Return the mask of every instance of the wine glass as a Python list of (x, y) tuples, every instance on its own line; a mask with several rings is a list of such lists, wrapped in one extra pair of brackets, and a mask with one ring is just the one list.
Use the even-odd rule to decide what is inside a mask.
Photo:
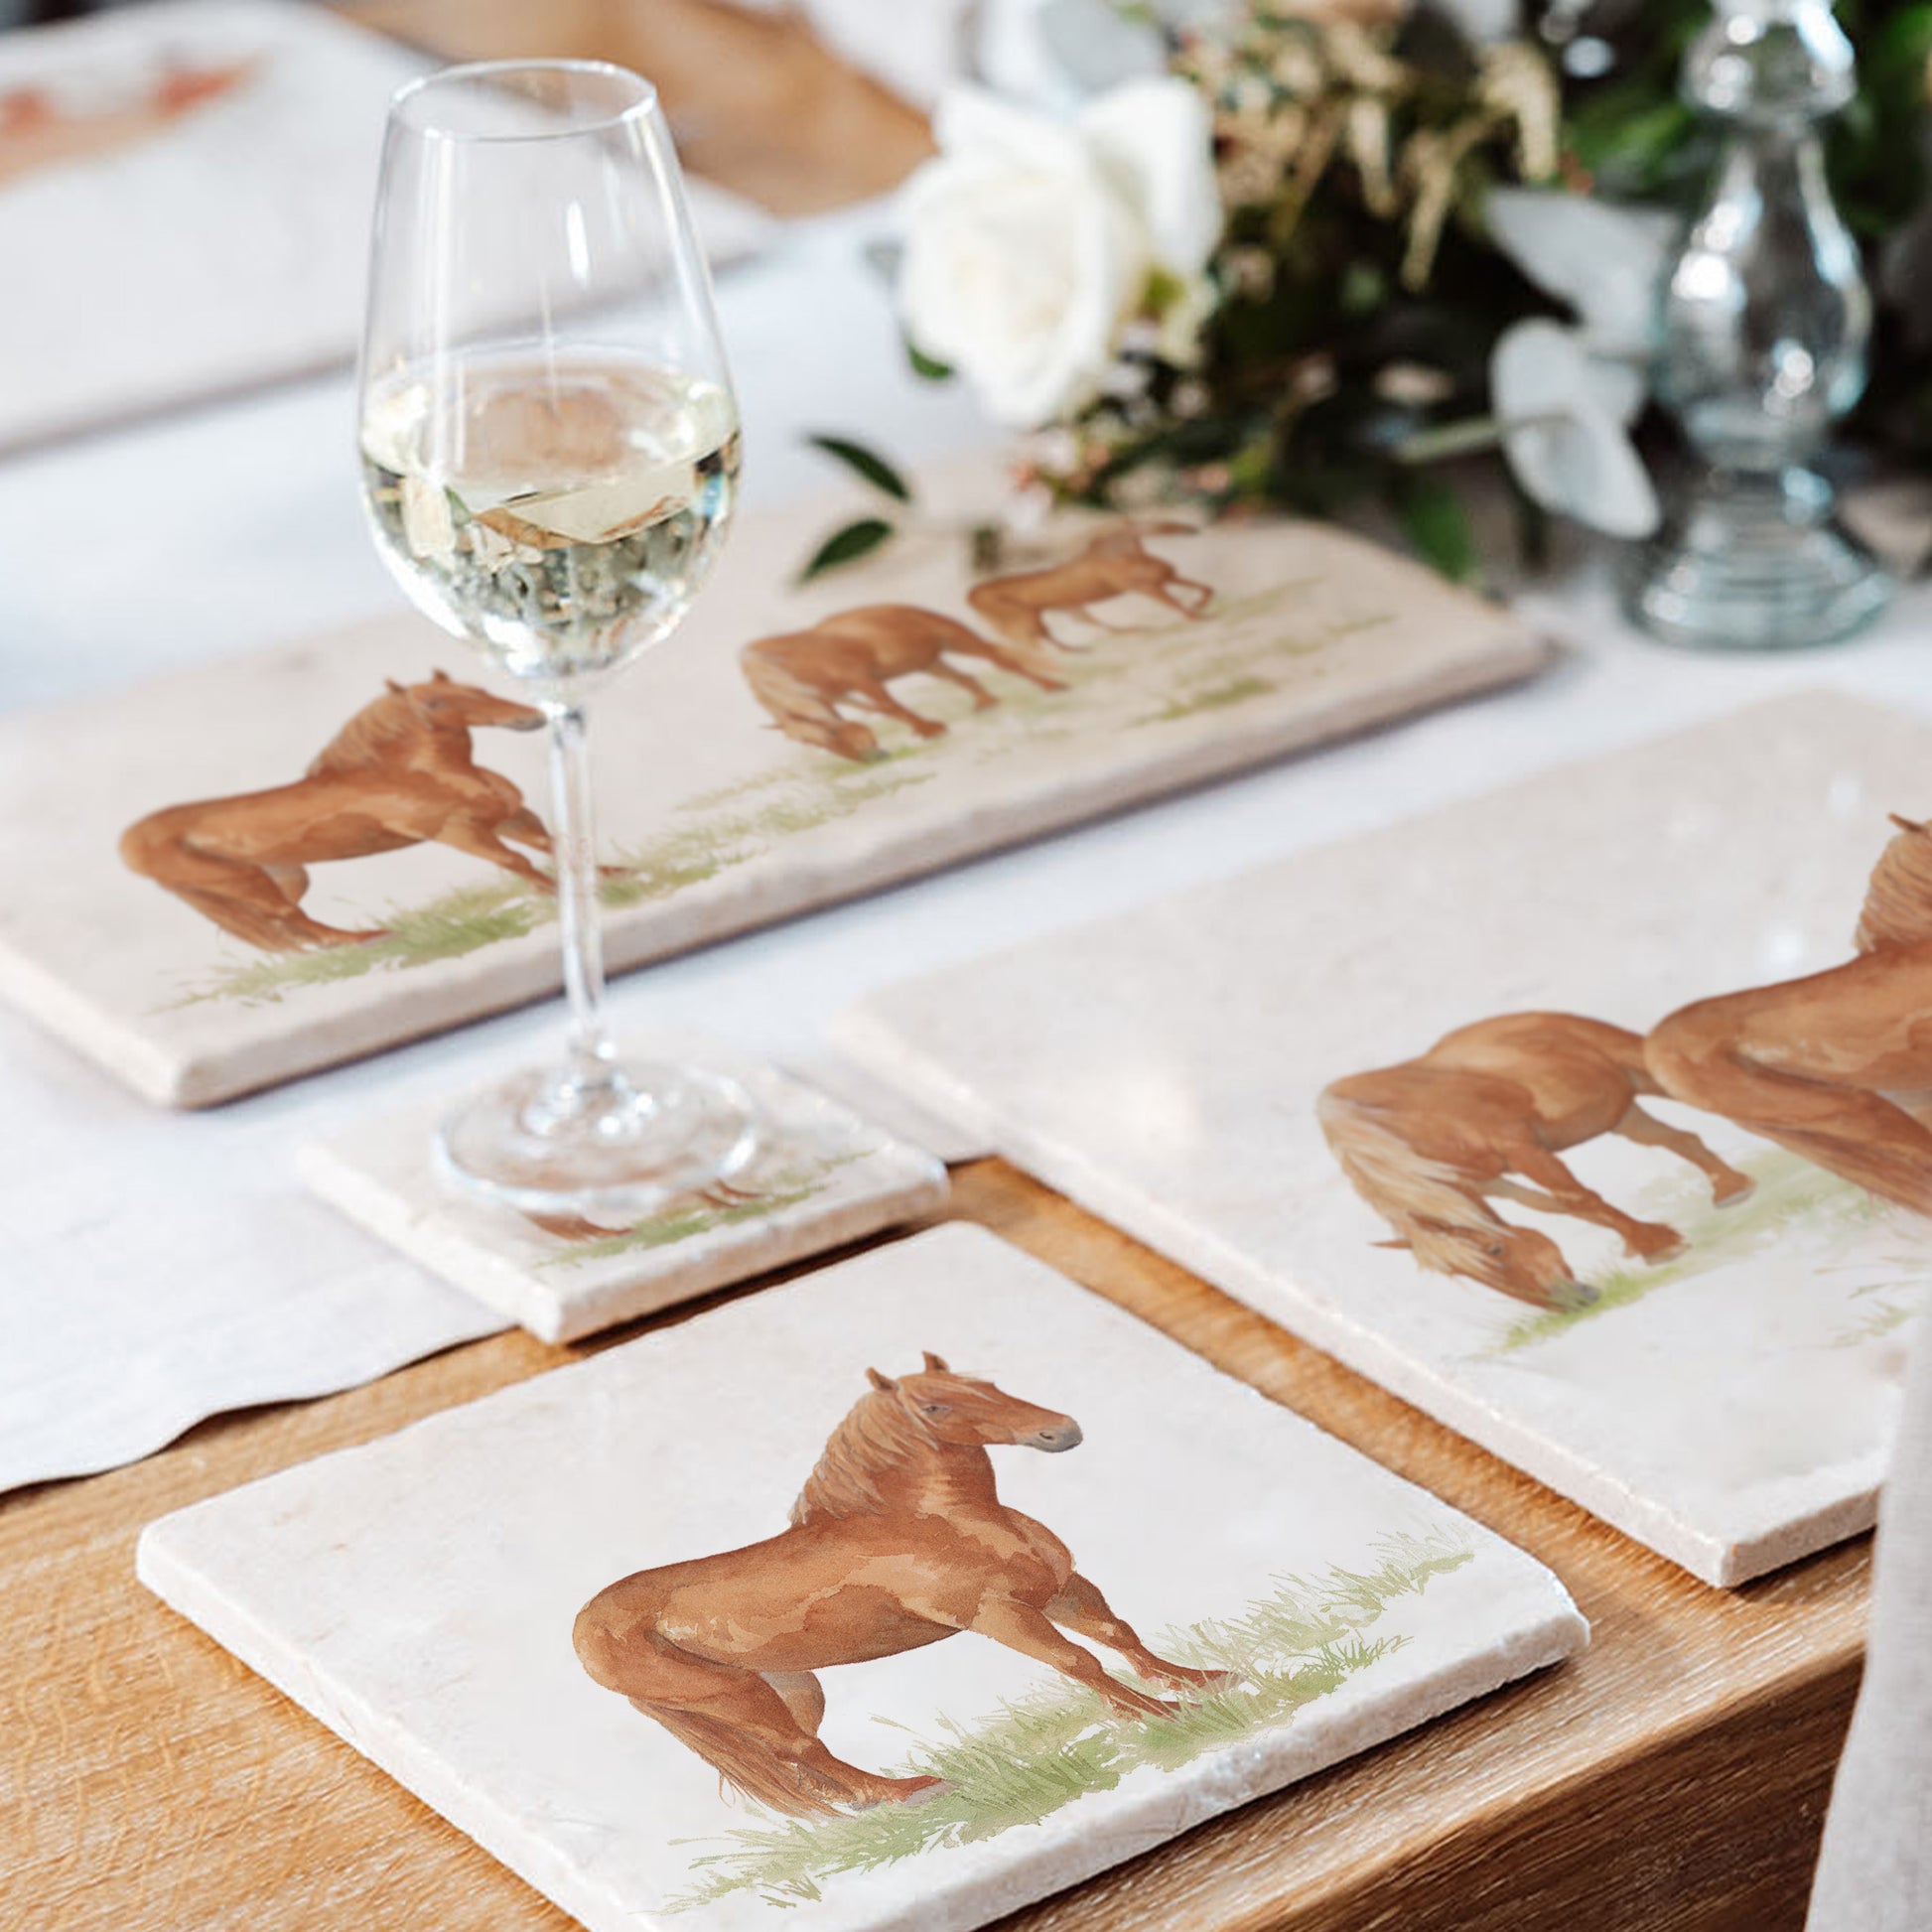
[(547, 60), (453, 67), (404, 86), (391, 102), (378, 192), (358, 394), (363, 496), (377, 549), (412, 601), (439, 624), (475, 644), (547, 718), (556, 897), (571, 1028), (563, 1063), (486, 1088), (447, 1117), (436, 1143), (445, 1173), (471, 1189), (533, 1213), (636, 1216), (741, 1169), (757, 1147), (752, 1104), (731, 1080), (695, 1068), (621, 1064), (607, 1030), (585, 706), (594, 691), (675, 629), (716, 557), (733, 506), (739, 463), (738, 412), (677, 160), (649, 82), (612, 64)]

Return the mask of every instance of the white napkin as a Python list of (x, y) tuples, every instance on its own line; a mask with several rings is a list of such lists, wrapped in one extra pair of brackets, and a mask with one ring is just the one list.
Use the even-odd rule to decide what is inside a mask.
[(1932, 1331), (1916, 1345), (1890, 1475), (1881, 1506), (1865, 1674), (1847, 1745), (1837, 1774), (1806, 1932), (1924, 1932), (1932, 1923)]
[[(355, 1078), (318, 1081), (206, 1114), (182, 1117), (147, 1108), (7, 1011), (0, 1014), (0, 1488), (102, 1469), (152, 1452), (202, 1417), (237, 1406), (320, 1395), (375, 1378), (413, 1359), (504, 1325), (493, 1311), (425, 1274), (305, 1193), (293, 1173), (294, 1144), (366, 1105)], [(454, 1084), (440, 1064), (432, 1078)]]

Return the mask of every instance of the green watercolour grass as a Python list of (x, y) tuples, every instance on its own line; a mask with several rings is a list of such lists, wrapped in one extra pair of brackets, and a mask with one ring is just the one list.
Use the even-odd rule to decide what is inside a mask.
[(1737, 1165), (1758, 1183), (1752, 1196), (1737, 1204), (1719, 1209), (1704, 1196), (1687, 1206), (1674, 1200), (1651, 1214), (1678, 1228), (1689, 1244), (1679, 1257), (1652, 1267), (1637, 1263), (1615, 1268), (1589, 1285), (1597, 1290), (1597, 1301), (1572, 1311), (1540, 1311), (1516, 1319), (1480, 1358), (1491, 1359), (1547, 1340), (1643, 1300), (1655, 1292), (1768, 1248), (1798, 1232), (1846, 1237), (1878, 1219), (1883, 1204), (1863, 1189), (1780, 1149)]
[(1250, 698), (1267, 695), (1279, 688), (1268, 680), (1252, 676), (1243, 676), (1222, 684), (1207, 687), (1183, 698), (1176, 698), (1160, 710), (1136, 721), (1136, 725), (1166, 723), (1238, 704)]
[[(384, 927), (383, 937), (357, 945), (273, 955), (243, 963), (203, 982), (175, 1006), (229, 999), (248, 1004), (272, 1004), (293, 989), (358, 978), (371, 972), (414, 968), (474, 952), (502, 939), (525, 936), (556, 917), (554, 898), (545, 892), (508, 880), (453, 890), (419, 908), (393, 908), (369, 920)], [(889, 760), (839, 772), (813, 796), (789, 796), (698, 825), (677, 825), (654, 841), (616, 854), (619, 875), (600, 882), (599, 900), (612, 911), (659, 901), (759, 856), (785, 838), (848, 815), (889, 794), (929, 780), (936, 772), (895, 771)]]
[(838, 1170), (878, 1153), (877, 1148), (861, 1148), (821, 1162), (807, 1172), (797, 1172), (774, 1177), (769, 1186), (752, 1198), (720, 1204), (690, 1195), (626, 1229), (603, 1237), (571, 1241), (568, 1249), (537, 1264), (540, 1268), (572, 1267), (632, 1251), (656, 1249), (720, 1229), (759, 1220), (806, 1200), (819, 1192)]
[(1093, 1693), (1059, 1679), (970, 1725), (941, 1720), (931, 1737), (880, 1719), (912, 1739), (906, 1758), (888, 1774), (938, 1776), (949, 1786), (914, 1805), (883, 1805), (855, 1814), (811, 1820), (782, 1820), (726, 1834), (691, 1863), (694, 1885), (663, 1908), (680, 1913), (744, 1892), (783, 1908), (821, 1901), (826, 1884), (842, 1873), (874, 1870), (932, 1851), (990, 1840), (1009, 1830), (1035, 1824), (1082, 1797), (1111, 1789), (1142, 1768), (1174, 1771), (1200, 1756), (1292, 1724), (1299, 1713), (1403, 1646), (1406, 1636), (1365, 1634), (1387, 1606), (1473, 1561), (1473, 1549), (1445, 1531), (1380, 1537), (1366, 1570), (1333, 1567), (1318, 1577), (1281, 1576), (1272, 1593), (1231, 1616), (1162, 1633), (1152, 1647), (1180, 1663), (1235, 1673), (1232, 1685), (1186, 1699), (1170, 1719), (1129, 1720), (1114, 1716)]
[[(1384, 614), (1329, 621), (1319, 638), (1298, 635), (1232, 640), (1203, 658), (1197, 623), (1184, 618), (1118, 637), (1096, 630), (1080, 650), (1053, 654), (1052, 671), (1068, 691), (1048, 692), (996, 672), (1000, 704), (975, 714), (958, 692), (924, 693), (919, 707), (949, 724), (945, 738), (884, 743), (885, 757), (857, 766), (813, 750), (684, 800), (662, 834), (613, 855), (620, 874), (601, 883), (600, 899), (613, 912), (662, 901), (762, 856), (785, 842), (938, 775), (950, 761), (991, 764), (1015, 753), (1102, 730), (1166, 723), (1250, 701), (1280, 688), (1251, 668), (1258, 662), (1320, 653), (1333, 639), (1391, 621)], [(251, 958), (219, 969), (191, 986), (172, 1007), (230, 1000), (249, 1005), (275, 1004), (294, 991), (439, 963), (528, 935), (556, 917), (551, 896), (506, 876), (457, 888), (421, 905), (352, 915), (383, 934), (367, 943)], [(1143, 716), (1068, 715), (1064, 697), (1077, 693), (1096, 698), (1115, 685), (1126, 703), (1145, 702), (1145, 670), (1149, 663), (1173, 670), (1167, 709)], [(1311, 576), (1216, 604), (1210, 616), (1219, 634), (1277, 614), (1283, 603), (1319, 582)]]
[(1915, 1257), (1893, 1256), (1886, 1261), (1899, 1272), (1884, 1280), (1866, 1283), (1853, 1290), (1849, 1299), (1857, 1308), (1857, 1318), (1834, 1333), (1828, 1344), (1835, 1349), (1853, 1348), (1888, 1336), (1920, 1316), (1927, 1307), (1927, 1274), (1924, 1262)]

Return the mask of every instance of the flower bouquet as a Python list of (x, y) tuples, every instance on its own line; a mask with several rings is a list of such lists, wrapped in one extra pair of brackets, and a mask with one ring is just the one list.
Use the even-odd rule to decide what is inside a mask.
[[(1474, 577), (1481, 563), (1462, 493), (1473, 462), (1500, 470), (1527, 553), (1539, 553), (1552, 512), (1625, 538), (1647, 535), (1659, 519), (1648, 460), (1669, 429), (1648, 401), (1659, 280), (1715, 156), (1715, 135), (1675, 91), (1683, 46), (1710, 16), (1702, 0), (1555, 1), (1520, 33), (1484, 39), (1448, 12), (1311, 11), (1258, 0), (1218, 23), (1179, 31), (1142, 25), (1160, 69), (1112, 88), (1063, 118), (971, 90), (946, 97), (934, 123), (939, 151), (903, 189), (897, 298), (910, 353), (922, 374), (963, 377), (1000, 421), (1028, 433), (1017, 460), (1023, 495), (1100, 506), (1188, 498), (1214, 513), (1263, 502), (1325, 517), (1382, 505), (1416, 550), (1452, 578)], [(1862, 91), (1829, 135), (1828, 175), (1879, 302), (1871, 381), (1850, 439), (1921, 459), (1932, 450), (1932, 222), (1927, 219), (1925, 117), (1932, 4), (1847, 3), (1839, 13), (1860, 47)], [(884, 514), (835, 534), (815, 564), (863, 553), (893, 532)]]

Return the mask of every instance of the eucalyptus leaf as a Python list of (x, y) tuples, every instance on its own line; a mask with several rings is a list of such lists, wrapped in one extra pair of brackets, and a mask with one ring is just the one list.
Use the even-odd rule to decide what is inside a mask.
[(901, 502), (911, 503), (912, 491), (900, 474), (881, 456), (854, 441), (823, 433), (807, 435), (808, 443), (848, 467), (874, 487)]
[(830, 570), (850, 563), (875, 551), (895, 535), (895, 526), (882, 518), (866, 517), (845, 525), (827, 537), (801, 571), (797, 580), (802, 584)]
[(1408, 540), (1424, 560), (1452, 582), (1467, 583), (1477, 575), (1478, 555), (1474, 536), (1463, 501), (1454, 487), (1439, 476), (1419, 474), (1405, 479), (1395, 495), (1394, 508)]

